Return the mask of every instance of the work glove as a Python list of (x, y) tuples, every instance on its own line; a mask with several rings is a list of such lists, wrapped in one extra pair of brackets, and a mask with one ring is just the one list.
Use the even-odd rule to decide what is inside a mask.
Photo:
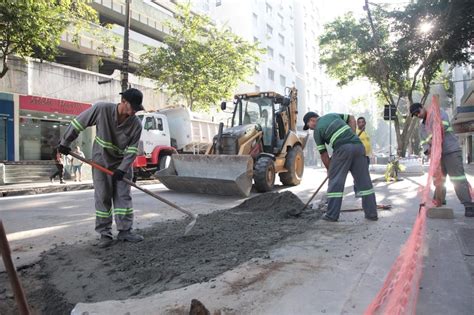
[(60, 144), (57, 148), (60, 153), (64, 155), (68, 155), (70, 153), (71, 149), (70, 147), (64, 146)]
[(119, 181), (123, 180), (124, 176), (126, 173), (123, 171), (119, 169), (116, 169), (113, 174), (112, 176), (113, 180), (118, 181)]

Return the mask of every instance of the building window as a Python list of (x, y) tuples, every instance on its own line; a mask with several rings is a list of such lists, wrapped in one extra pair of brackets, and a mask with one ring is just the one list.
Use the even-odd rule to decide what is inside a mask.
[(269, 68), (267, 74), (268, 72), (268, 78), (273, 81), (274, 79), (274, 70), (273, 70)]
[(222, 2), (221, 0), (216, 0), (216, 7), (221, 6)]
[(280, 53), (279, 58), (280, 64), (284, 65), (285, 63), (285, 56), (284, 56), (281, 54)]
[(272, 6), (270, 4), (266, 3), (266, 13), (270, 15), (272, 14)]
[(283, 21), (284, 23), (283, 16), (280, 14), (278, 14), (278, 21), (280, 25), (280, 26), (284, 26), (284, 24)]
[(260, 42), (259, 41), (258, 38), (254, 36), (253, 38), (253, 42), (256, 43)]
[(286, 80), (285, 76), (281, 75), (280, 76), (280, 85), (282, 86), (286, 86)]
[(281, 34), (279, 34), (279, 41), (280, 45), (284, 46), (285, 43), (285, 39), (283, 35)]
[(253, 13), (253, 25), (255, 28), (258, 24), (258, 18), (257, 14)]
[(255, 90), (256, 92), (260, 92), (260, 86), (256, 85), (255, 86)]
[(272, 48), (269, 46), (267, 46), (267, 55), (272, 58), (273, 58), (274, 54), (274, 52), (273, 48)]
[(270, 36), (272, 36), (273, 32), (273, 28), (268, 24), (266, 26), (267, 31), (267, 35)]

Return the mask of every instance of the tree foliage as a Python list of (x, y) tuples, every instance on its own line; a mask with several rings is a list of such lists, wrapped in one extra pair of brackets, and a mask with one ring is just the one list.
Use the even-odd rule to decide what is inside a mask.
[(469, 63), (469, 53), (466, 49), (474, 42), (474, 0), (420, 0), (412, 2), (404, 8), (388, 11), (379, 6), (371, 8), (366, 0), (367, 18), (356, 19), (349, 13), (326, 25), (324, 34), (319, 39), (321, 50), (321, 63), (327, 67), (329, 75), (337, 80), (339, 85), (345, 85), (357, 78), (367, 78), (379, 87), (379, 92), (387, 104), (395, 105), (399, 112), (395, 124), (399, 155), (405, 155), (410, 136), (416, 124), (410, 115), (406, 115), (409, 105), (413, 103), (414, 93), (422, 93), (421, 102), (425, 102), (430, 90), (430, 85), (438, 73), (443, 62), (455, 65)]
[(165, 40), (166, 47), (151, 48), (142, 57), (141, 75), (157, 80), (159, 88), (164, 88), (173, 95), (184, 97), (190, 109), (206, 109), (223, 98), (229, 97), (239, 82), (243, 81), (254, 72), (256, 63), (260, 60), (259, 55), (264, 51), (259, 48), (257, 43), (250, 43), (234, 34), (228, 29), (220, 29), (213, 25), (207, 16), (197, 15), (190, 12), (189, 6), (180, 6), (180, 11), (175, 17), (175, 21), (169, 24), (170, 34)]
[(0, 78), (4, 77), (8, 70), (8, 57), (12, 55), (16, 55), (24, 58), (34, 56), (46, 60), (53, 60), (59, 51), (58, 48), (60, 43), (61, 35), (70, 25), (74, 26), (77, 31), (89, 21), (97, 21), (97, 16), (95, 10), (87, 4), (91, 0), (2, 0), (0, 3), (0, 57), (2, 60), (2, 65), (0, 69)]

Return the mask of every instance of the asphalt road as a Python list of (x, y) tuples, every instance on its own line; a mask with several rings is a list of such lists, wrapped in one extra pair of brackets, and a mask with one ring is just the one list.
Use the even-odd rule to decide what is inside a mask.
[[(191, 299), (196, 298), (203, 302), (211, 312), (220, 310), (227, 314), (361, 314), (376, 295), (410, 232), (418, 211), (419, 198), (417, 194), (419, 186), (425, 182), (425, 177), (421, 176), (394, 183), (375, 182), (375, 189), (378, 203), (391, 204), (393, 210), (379, 212), (380, 221), (374, 222), (365, 221), (362, 212), (344, 212), (339, 223), (317, 222), (314, 230), (284, 240), (270, 251), (266, 259), (253, 259), (208, 281), (151, 296), (140, 300), (108, 301), (91, 304), (78, 304), (72, 313), (122, 314), (129, 311), (133, 314), (184, 314), (189, 308)], [(6, 197), (0, 199), (0, 214), (8, 234), (15, 264), (19, 266), (34, 262), (42, 251), (54, 248), (55, 244), (70, 244), (97, 239), (94, 229), (93, 191), (80, 191), (22, 197)], [(448, 204), (454, 208), (455, 220), (428, 220), (426, 253), (418, 304), (418, 314), (474, 314), (473, 297), (473, 262), (472, 257), (462, 255), (455, 233), (457, 226), (474, 227), (474, 220), (466, 218), (452, 190), (448, 188)], [(243, 201), (230, 197), (220, 197), (170, 192), (160, 185), (146, 187), (185, 208), (200, 214), (233, 207)], [(133, 191), (136, 228), (145, 228), (156, 222), (183, 217), (181, 213), (138, 191)], [(307, 169), (302, 185), (289, 189), (303, 201), (307, 200), (325, 177), (323, 170)], [(347, 180), (343, 208), (355, 208), (361, 202), (353, 198), (352, 179), (349, 175)], [(325, 188), (316, 199), (321, 198)], [(449, 250), (449, 256), (444, 254)]]

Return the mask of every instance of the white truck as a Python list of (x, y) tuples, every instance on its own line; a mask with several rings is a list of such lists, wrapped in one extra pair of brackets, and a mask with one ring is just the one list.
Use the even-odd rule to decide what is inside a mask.
[(157, 171), (166, 167), (169, 163), (171, 154), (181, 153), (194, 154), (204, 153), (206, 149), (212, 142), (213, 138), (218, 132), (218, 123), (213, 122), (200, 119), (188, 109), (183, 107), (175, 107), (152, 112), (142, 112), (136, 113), (142, 123), (142, 131), (139, 146), (138, 154), (133, 164), (135, 177), (145, 178), (149, 178)]

